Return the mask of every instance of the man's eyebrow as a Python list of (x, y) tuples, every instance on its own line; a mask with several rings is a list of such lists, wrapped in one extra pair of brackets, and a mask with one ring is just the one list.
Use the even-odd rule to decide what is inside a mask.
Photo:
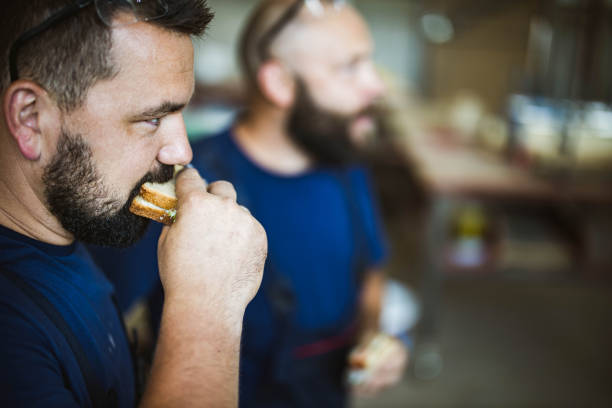
[(164, 102), (158, 106), (147, 109), (140, 114), (143, 117), (159, 117), (182, 110), (186, 105), (185, 103)]

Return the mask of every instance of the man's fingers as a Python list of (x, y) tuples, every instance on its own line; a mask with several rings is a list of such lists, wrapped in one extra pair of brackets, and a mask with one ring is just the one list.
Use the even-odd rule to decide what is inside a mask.
[(190, 168), (186, 168), (179, 172), (176, 178), (176, 194), (179, 204), (184, 196), (185, 198), (189, 193), (197, 191), (206, 192), (206, 182), (199, 174), (196, 169)]
[[(408, 353), (406, 348), (398, 340), (394, 339), (388, 343), (384, 357), (379, 358), (375, 366), (370, 368), (368, 374), (365, 379), (354, 387), (354, 392), (359, 396), (372, 396), (384, 389), (392, 386), (398, 383), (402, 378), (408, 359)], [(357, 355), (357, 351), (352, 354)]]
[(212, 183), (208, 186), (208, 192), (217, 196), (230, 199), (236, 202), (237, 194), (232, 184), (226, 181), (217, 181)]

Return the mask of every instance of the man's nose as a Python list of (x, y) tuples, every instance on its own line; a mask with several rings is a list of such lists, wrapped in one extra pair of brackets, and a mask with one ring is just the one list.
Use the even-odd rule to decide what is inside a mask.
[(377, 99), (383, 95), (385, 91), (385, 86), (381, 78), (373, 64), (369, 64), (367, 68), (364, 73), (363, 80), (364, 92), (368, 100), (372, 101)]
[(163, 138), (164, 142), (158, 154), (158, 161), (164, 164), (173, 165), (177, 164), (184, 165), (191, 162), (193, 155), (191, 147), (189, 143), (185, 126), (182, 114), (176, 113), (165, 118), (165, 126)]

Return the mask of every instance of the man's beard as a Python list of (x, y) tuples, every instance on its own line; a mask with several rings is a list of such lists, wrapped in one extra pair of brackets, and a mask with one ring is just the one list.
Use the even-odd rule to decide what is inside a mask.
[(349, 164), (360, 159), (360, 151), (354, 146), (349, 133), (350, 125), (354, 119), (369, 112), (370, 108), (353, 115), (342, 115), (334, 113), (319, 107), (310, 95), (304, 82), (296, 77), (297, 89), (296, 100), (287, 124), (287, 131), (291, 139), (319, 165), (328, 166), (341, 166)]
[(143, 236), (149, 223), (147, 219), (134, 215), (128, 210), (133, 199), (139, 192), (140, 186), (146, 182), (165, 182), (173, 177), (173, 166), (164, 165), (155, 173), (147, 173), (136, 185), (131, 192), (127, 201), (123, 203), (112, 197), (108, 190), (104, 187), (102, 178), (98, 173), (92, 158), (92, 151), (81, 135), (72, 135), (62, 129), (56, 154), (44, 170), (43, 178), (47, 207), (67, 231), (73, 234), (76, 239), (84, 242), (103, 246), (124, 247), (130, 246)]

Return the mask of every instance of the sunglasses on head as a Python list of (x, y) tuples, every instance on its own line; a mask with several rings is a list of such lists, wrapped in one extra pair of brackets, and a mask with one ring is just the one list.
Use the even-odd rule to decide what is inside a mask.
[(296, 0), (282, 13), (278, 19), (261, 38), (258, 45), (258, 51), (262, 60), (266, 60), (270, 57), (269, 53), (269, 49), (272, 42), (289, 23), (295, 19), (304, 6), (307, 8), (309, 12), (316, 16), (322, 15), (325, 11), (325, 5), (332, 5), (334, 8), (339, 9), (345, 5), (347, 1), (345, 0)]

